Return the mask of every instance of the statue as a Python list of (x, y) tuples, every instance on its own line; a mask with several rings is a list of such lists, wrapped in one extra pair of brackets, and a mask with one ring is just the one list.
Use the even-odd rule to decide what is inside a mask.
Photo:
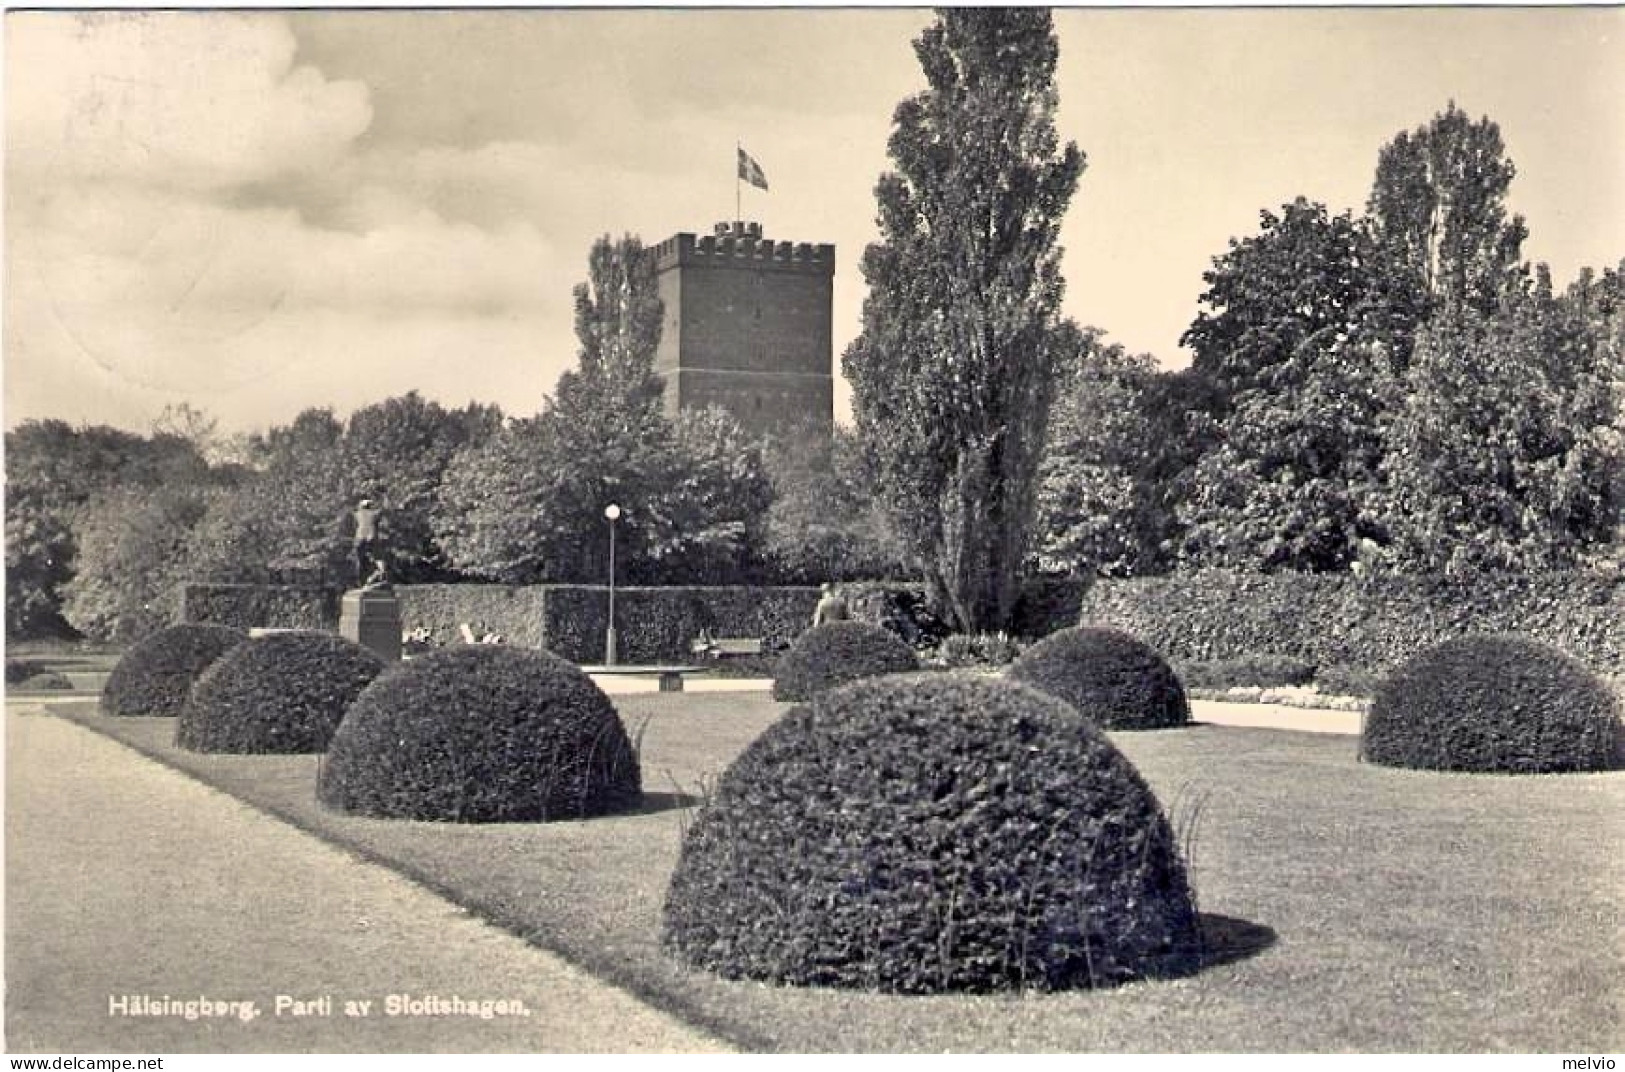
[(374, 587), (373, 578), (382, 575), (384, 569), (382, 531), (382, 512), (370, 498), (362, 498), (353, 514), (355, 528), (352, 549), (357, 584), (366, 587)]
[(388, 589), (392, 588), (385, 562), (381, 559), (374, 562), (372, 571), (362, 583), (363, 589), (369, 590)]
[(848, 605), (833, 583), (825, 582), (821, 587), (821, 597), (815, 608), (813, 619), (813, 627), (831, 622), (848, 620), (850, 616)]
[(383, 543), (383, 511), (370, 499), (363, 498), (353, 513), (353, 554), (357, 587), (344, 593), (341, 600), (339, 630), (341, 636), (374, 652), (388, 663), (398, 662), (402, 654), (402, 635), (399, 601), (390, 581)]

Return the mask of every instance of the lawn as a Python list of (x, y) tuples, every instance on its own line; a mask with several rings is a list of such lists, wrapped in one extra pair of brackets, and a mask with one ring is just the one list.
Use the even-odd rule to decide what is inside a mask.
[(1625, 1047), (1625, 948), (1620, 941), (1625, 892), (1625, 773), (1516, 777), (1419, 773), (1360, 764), (1352, 737), (1212, 726), (1113, 736), (1179, 822), (1194, 815), (1193, 872), (1214, 961), (1196, 976), (1095, 992), (977, 997), (905, 997), (731, 983), (679, 965), (658, 946), (660, 906), (692, 804), (735, 754), (786, 709), (758, 692), (621, 695), (615, 702), (634, 734), (640, 726), (647, 805), (642, 813), (580, 822), (467, 826), (351, 818), (326, 811), (313, 799), (318, 757), (200, 757), (172, 748), (173, 720), (106, 718), (85, 703), (55, 710), (337, 844), (393, 867), (484, 916), (746, 1049), (789, 1051), (1617, 1051)]

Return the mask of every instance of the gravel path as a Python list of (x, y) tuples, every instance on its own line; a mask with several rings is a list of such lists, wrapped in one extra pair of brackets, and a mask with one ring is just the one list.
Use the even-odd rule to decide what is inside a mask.
[(1201, 700), (1190, 700), (1192, 718), (1196, 721), (1228, 726), (1285, 729), (1306, 732), (1357, 735), (1362, 731), (1362, 712), (1295, 707), (1265, 703), (1243, 703)]
[[(684, 1052), (722, 1049), (720, 1043), (502, 931), (383, 868), (367, 864), (77, 726), (44, 713), (43, 703), (6, 703), (5, 866), (5, 1049), (9, 1052)], [(451, 1010), (453, 997), (465, 1003), (504, 1002), (488, 1019)], [(387, 1015), (389, 995), (408, 995), (397, 1015)], [(130, 1015), (155, 1006), (171, 1015)]]

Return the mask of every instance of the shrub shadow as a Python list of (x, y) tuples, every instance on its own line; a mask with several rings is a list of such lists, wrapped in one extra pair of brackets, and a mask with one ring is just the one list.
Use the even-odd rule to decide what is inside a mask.
[(702, 797), (693, 794), (678, 792), (644, 791), (641, 806), (629, 810), (623, 814), (653, 814), (673, 810), (678, 810), (696, 807), (704, 802)]
[(1278, 941), (1278, 934), (1273, 928), (1246, 920), (1202, 911), (1198, 918), (1204, 949), (1200, 970), (1233, 963), (1250, 958), (1272, 947)]

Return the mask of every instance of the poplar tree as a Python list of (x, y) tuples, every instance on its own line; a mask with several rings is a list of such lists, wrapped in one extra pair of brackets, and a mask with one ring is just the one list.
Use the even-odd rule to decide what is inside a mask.
[(1452, 102), (1427, 124), (1397, 136), (1381, 150), (1366, 212), (1388, 273), (1407, 287), (1420, 319), (1464, 306), (1486, 316), (1496, 312), (1507, 284), (1516, 280), (1527, 229), (1521, 216), (1507, 214), (1506, 196), (1517, 169), (1507, 155), (1498, 125), (1486, 116), (1474, 122)]
[(1058, 231), (1085, 161), (1074, 143), (1060, 149), (1054, 123), (1058, 47), (1048, 9), (944, 9), (914, 44), (928, 88), (898, 105), (888, 149), (896, 170), (882, 174), (876, 189), (881, 240), (867, 249), (861, 265), (870, 290), (863, 309), (862, 331), (843, 357), (843, 370), (852, 385), (855, 422), (869, 465), (938, 608), (963, 632), (1003, 628), (1012, 617), (1032, 527), (1039, 465), (1061, 343), (1057, 338), (1062, 290)]
[(555, 405), (583, 419), (601, 422), (623, 409), (640, 410), (653, 405), (662, 387), (652, 368), (662, 332), (663, 304), (659, 296), (654, 261), (637, 236), (623, 235), (618, 241), (605, 234), (595, 241), (588, 258), (588, 279), (573, 289), (579, 365), (562, 376), (554, 393)]

